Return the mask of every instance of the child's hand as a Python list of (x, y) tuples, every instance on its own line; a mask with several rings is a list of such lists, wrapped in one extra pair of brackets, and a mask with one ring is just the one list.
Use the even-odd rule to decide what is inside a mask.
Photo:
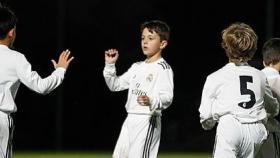
[(137, 98), (137, 101), (140, 105), (145, 106), (149, 106), (150, 105), (150, 101), (148, 96), (144, 95), (140, 96)]
[(106, 51), (105, 52), (105, 62), (109, 64), (114, 64), (117, 60), (119, 55), (117, 50), (115, 49), (110, 49)]
[(59, 67), (63, 67), (63, 68), (67, 69), (70, 63), (70, 62), (75, 58), (70, 56), (70, 52), (68, 49), (64, 51), (60, 54), (57, 64), (55, 60), (51, 60), (55, 69)]

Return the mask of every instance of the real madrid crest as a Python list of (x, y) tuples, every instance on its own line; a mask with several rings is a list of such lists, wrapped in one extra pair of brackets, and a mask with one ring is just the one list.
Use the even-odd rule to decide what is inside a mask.
[(153, 74), (149, 74), (146, 78), (146, 81), (151, 82), (153, 79)]

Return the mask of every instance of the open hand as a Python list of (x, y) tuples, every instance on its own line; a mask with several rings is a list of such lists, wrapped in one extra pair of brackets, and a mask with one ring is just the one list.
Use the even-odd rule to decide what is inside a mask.
[(70, 52), (67, 48), (67, 50), (63, 51), (60, 55), (57, 63), (55, 60), (51, 60), (55, 69), (59, 67), (63, 67), (63, 68), (67, 69), (70, 63), (70, 62), (75, 58), (70, 56)]

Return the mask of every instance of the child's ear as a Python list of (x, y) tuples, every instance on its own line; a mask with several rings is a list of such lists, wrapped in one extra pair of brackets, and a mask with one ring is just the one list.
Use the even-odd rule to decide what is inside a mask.
[(8, 37), (11, 38), (15, 36), (15, 28), (11, 29), (8, 33)]
[(164, 49), (168, 44), (169, 43), (165, 40), (164, 40), (161, 42), (160, 49)]

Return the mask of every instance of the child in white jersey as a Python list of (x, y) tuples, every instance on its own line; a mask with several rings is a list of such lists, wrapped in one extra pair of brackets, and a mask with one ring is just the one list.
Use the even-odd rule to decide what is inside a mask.
[(242, 23), (234, 23), (222, 31), (222, 46), (230, 62), (217, 71), (207, 76), (202, 93), (201, 104), (199, 108), (200, 116), (200, 121), (204, 129), (208, 130), (213, 128), (217, 121), (216, 138), (213, 155), (214, 158), (254, 158), (259, 150), (260, 146), (267, 137), (267, 132), (263, 122), (267, 119), (267, 115), (264, 102), (267, 103), (275, 109), (279, 106), (277, 99), (273, 97), (265, 76), (262, 72), (248, 65), (247, 61), (251, 59), (256, 51), (257, 47), (257, 36), (254, 31), (249, 25)]
[(105, 52), (105, 67), (103, 73), (106, 83), (111, 91), (119, 91), (128, 89), (128, 97), (125, 105), (128, 115), (124, 122), (117, 142), (113, 154), (113, 158), (156, 158), (157, 156), (160, 141), (161, 125), (161, 111), (170, 106), (173, 98), (173, 72), (170, 66), (161, 56), (162, 51), (167, 45), (169, 37), (169, 26), (164, 22), (155, 20), (146, 22), (141, 25), (141, 29), (142, 37), (141, 44), (144, 55), (146, 55), (146, 59), (147, 60), (135, 63), (125, 73), (120, 76), (116, 76), (116, 72), (115, 63), (120, 55), (116, 49), (110, 49)]
[(0, 132), (0, 158), (12, 158), (12, 146), (13, 126), (14, 128), (13, 120), (10, 114), (16, 112), (17, 108), (15, 103), (15, 99), (18, 88), (21, 82), (29, 88), (39, 93), (46, 94), (53, 90), (62, 83), (64, 76), (66, 70), (72, 59), (68, 50), (62, 52), (57, 63), (53, 59), (52, 61), (55, 69), (52, 74), (47, 77), (43, 79), (39, 76), (37, 72), (31, 70), (31, 65), (26, 59), (24, 55), (16, 51), (11, 49), (16, 36), (16, 25), (17, 19), (14, 13), (8, 8), (0, 5)]
[[(264, 45), (262, 50), (263, 58), (263, 63), (265, 67), (262, 71), (264, 72), (267, 78), (269, 84), (275, 97), (280, 101), (280, 77), (279, 73), (280, 69), (280, 38), (274, 38), (267, 40)], [(279, 111), (279, 106), (277, 110), (276, 109), (267, 107), (266, 110), (268, 114), (268, 121), (266, 125), (267, 129), (269, 132), (268, 138), (261, 147), (260, 151), (257, 157), (260, 158), (280, 158), (280, 146), (279, 142), (280, 138), (280, 126), (279, 122), (275, 119), (275, 116), (277, 116)]]

